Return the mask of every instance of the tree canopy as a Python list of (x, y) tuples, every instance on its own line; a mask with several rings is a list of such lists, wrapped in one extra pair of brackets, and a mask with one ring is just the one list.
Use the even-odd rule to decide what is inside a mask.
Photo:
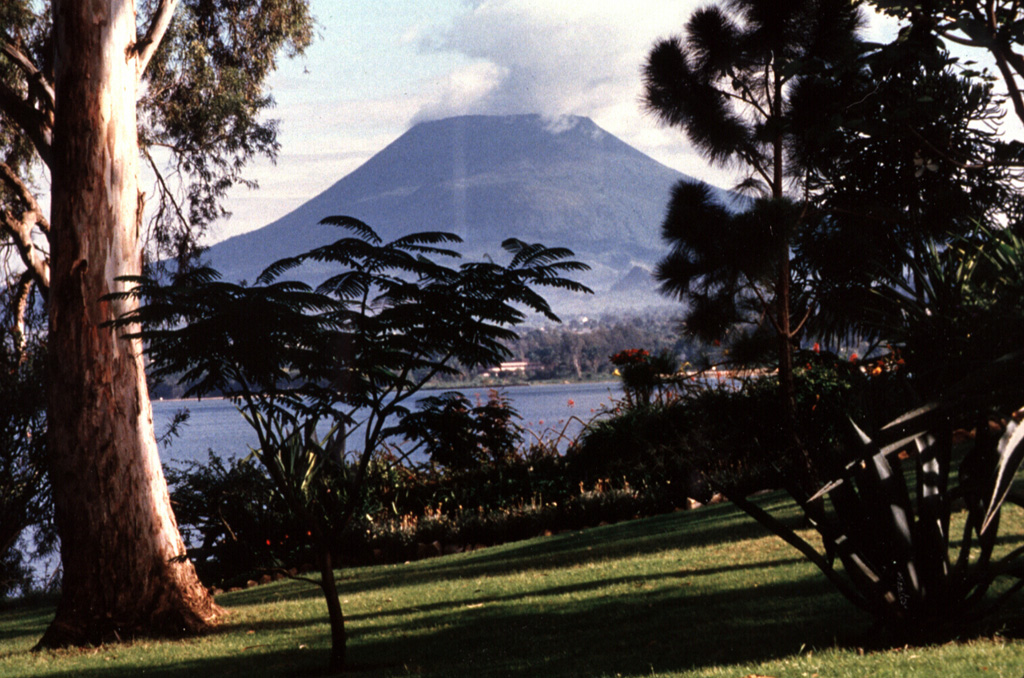
[(930, 35), (940, 39), (929, 47), (940, 46), (945, 41), (964, 47), (986, 50), (993, 58), (1017, 117), (1024, 121), (1024, 93), (1021, 89), (1019, 78), (1024, 77), (1024, 43), (1020, 31), (1020, 23), (1024, 16), (1024, 8), (1018, 0), (929, 0), (925, 2), (902, 0), (871, 0), (871, 4), (883, 12), (905, 21), (901, 31), (901, 39), (913, 38), (923, 40)]
[(712, 203), (709, 192), (699, 186), (678, 185), (674, 190), (661, 233), (672, 249), (657, 271), (665, 291), (692, 303), (687, 320), (699, 333), (720, 332), (742, 320), (752, 319), (775, 338), (781, 396), (794, 451), (803, 448), (796, 435), (792, 349), (810, 309), (802, 309), (802, 317), (793, 318), (791, 240), (807, 215), (787, 187), (787, 177), (801, 176), (803, 170), (790, 150), (798, 130), (792, 123), (790, 97), (798, 83), (834, 63), (844, 63), (858, 53), (861, 16), (856, 4), (840, 0), (733, 0), (695, 10), (685, 26), (685, 36), (660, 40), (652, 49), (644, 68), (645, 106), (663, 122), (683, 129), (694, 146), (714, 164), (738, 163), (750, 175), (739, 187), (757, 193), (761, 198), (750, 205), (729, 209)]
[[(142, 0), (137, 14), (140, 90), (138, 102), (139, 144), (143, 159), (153, 171), (154, 185), (147, 191), (148, 237), (152, 257), (194, 257), (198, 238), (212, 221), (226, 215), (221, 201), (233, 185), (257, 186), (243, 174), (246, 164), (257, 156), (276, 157), (278, 122), (267, 117), (275, 102), (266, 87), (266, 77), (275, 69), (280, 54), (300, 55), (314, 37), (315, 27), (306, 0), (263, 0), (241, 3), (230, 0)], [(48, 286), (48, 219), (40, 205), (52, 154), (54, 103), (54, 39), (50, 3), (10, 0), (0, 10), (0, 226), (41, 288)]]
[(970, 232), (980, 224), (1015, 224), (1023, 214), (1018, 171), (1024, 147), (1002, 137), (1003, 109), (990, 81), (963, 75), (958, 60), (938, 50), (924, 60), (918, 47), (903, 41), (869, 50), (842, 72), (825, 72), (801, 82), (793, 94), (794, 121), (805, 133), (795, 138), (794, 150), (806, 168), (807, 195), (815, 217), (796, 236), (794, 262), (817, 310), (812, 327), (818, 336), (836, 342), (853, 334), (877, 336), (861, 312), (870, 303), (870, 288), (879, 277), (899, 276), (907, 261), (925, 256), (929, 248)]

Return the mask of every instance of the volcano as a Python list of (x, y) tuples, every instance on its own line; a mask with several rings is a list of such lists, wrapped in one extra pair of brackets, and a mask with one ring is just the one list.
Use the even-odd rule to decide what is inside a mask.
[[(346, 215), (365, 221), (386, 241), (416, 231), (450, 231), (462, 237), (465, 243), (458, 248), (465, 258), (489, 257), (502, 261), (501, 242), (508, 237), (573, 249), (575, 256), (593, 269), (576, 277), (596, 291), (587, 310), (666, 303), (651, 281), (646, 289), (637, 283), (636, 267), (648, 271), (668, 250), (660, 241), (660, 227), (672, 187), (677, 181), (694, 179), (661, 164), (596, 125), (589, 118), (569, 116), (552, 120), (538, 115), (509, 116), (461, 116), (417, 124), (354, 171), (285, 216), (257, 230), (222, 241), (209, 249), (208, 258), (227, 280), (253, 280), (270, 262), (326, 244), (343, 236), (337, 228), (317, 224), (326, 215)], [(300, 275), (314, 280), (330, 273), (309, 268)], [(730, 200), (728, 192), (720, 191), (723, 202)], [(628, 285), (618, 284), (633, 273)]]

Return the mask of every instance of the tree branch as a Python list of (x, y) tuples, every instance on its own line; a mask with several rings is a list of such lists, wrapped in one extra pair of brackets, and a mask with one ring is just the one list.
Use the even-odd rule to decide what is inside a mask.
[(45, 234), (49, 235), (50, 227), (43, 210), (28, 187), (13, 170), (9, 165), (0, 160), (0, 180), (12, 190), (25, 205), (28, 211), (33, 212), (36, 216), (36, 224)]
[(0, 219), (0, 229), (7, 232), (12, 238), (22, 261), (30, 272), (44, 294), (49, 291), (50, 274), (49, 265), (31, 240), (31, 231), (33, 223), (30, 218), (20, 220), (5, 212)]
[(9, 212), (4, 212), (0, 217), (0, 228), (8, 233), (12, 238), (22, 261), (32, 275), (44, 296), (49, 290), (50, 273), (48, 263), (31, 238), (33, 229), (37, 225), (43, 233), (48, 235), (49, 226), (40, 207), (28, 188), (6, 163), (0, 162), (0, 181), (15, 193), (27, 208), (19, 219)]
[(54, 109), (55, 96), (53, 86), (41, 69), (37, 68), (24, 52), (17, 48), (13, 41), (4, 33), (0, 33), (0, 54), (6, 55), (25, 75), (29, 83), (30, 88), (34, 88), (41, 98), (47, 111), (51, 113)]
[[(154, 159), (147, 149), (143, 149), (143, 154), (150, 165), (161, 188), (161, 193), (167, 197), (167, 199), (171, 204), (179, 221), (187, 228), (189, 222), (166, 182)], [(163, 211), (161, 206), (161, 212)]]
[(148, 29), (143, 37), (134, 45), (133, 50), (137, 58), (137, 74), (141, 77), (164, 36), (171, 22), (178, 0), (160, 0), (156, 10), (152, 18)]
[(48, 119), (44, 113), (35, 108), (4, 82), (0, 82), (0, 112), (6, 113), (17, 126), (21, 128), (32, 142), (43, 161), (49, 167), (52, 162), (52, 118)]
[[(1024, 122), (1024, 99), (1019, 88), (1016, 83), (1014, 73), (1008, 62), (1007, 55), (1003, 50), (1002, 46), (994, 43), (989, 49), (990, 53), (995, 57), (997, 68), (999, 69), (1007, 88), (1008, 95), (1013, 104), (1014, 110), (1018, 118)], [(1012, 55), (1012, 51), (1008, 50)]]
[(26, 360), (25, 351), (27, 343), (25, 329), (25, 318), (31, 293), (34, 277), (30, 271), (25, 271), (20, 278), (17, 286), (17, 290), (13, 301), (14, 311), (14, 340), (19, 364)]
[(790, 339), (794, 338), (800, 333), (804, 326), (811, 316), (813, 306), (809, 305), (806, 310), (802, 318), (798, 323), (796, 327), (789, 332)]

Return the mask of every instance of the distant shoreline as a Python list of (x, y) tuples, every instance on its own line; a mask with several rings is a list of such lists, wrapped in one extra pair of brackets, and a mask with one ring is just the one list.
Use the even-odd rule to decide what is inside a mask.
[[(559, 379), (528, 381), (503, 382), (499, 383), (475, 381), (444, 383), (431, 383), (423, 387), (420, 392), (428, 392), (475, 389), (495, 389), (558, 385), (591, 384), (618, 384), (619, 380), (610, 374), (605, 378), (581, 379)], [(230, 396), (220, 395), (207, 395), (199, 397), (159, 397), (151, 394), (151, 402), (194, 402), (204, 400), (229, 400)]]

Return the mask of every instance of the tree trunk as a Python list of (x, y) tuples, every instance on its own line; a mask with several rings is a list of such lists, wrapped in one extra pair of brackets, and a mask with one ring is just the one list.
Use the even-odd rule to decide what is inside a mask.
[(177, 529), (159, 460), (139, 342), (125, 341), (104, 325), (126, 309), (102, 298), (117, 288), (116, 277), (141, 272), (139, 232), (142, 199), (138, 187), (138, 147), (136, 122), (137, 66), (133, 48), (136, 35), (135, 10), (132, 0), (55, 0), (53, 4), (56, 51), (56, 108), (53, 139), (51, 244), (49, 445), (51, 475), (64, 578), (58, 613), (39, 644), (44, 647), (103, 642), (144, 634), (188, 634), (207, 628), (220, 611), (197, 577)]
[[(779, 239), (778, 260), (778, 277), (776, 283), (776, 318), (777, 326), (779, 383), (783, 422), (783, 438), (790, 447), (785, 456), (798, 459), (798, 486), (809, 497), (814, 491), (814, 470), (808, 451), (801, 441), (797, 419), (795, 379), (793, 368), (793, 341), (794, 337), (791, 314), (791, 275), (789, 233), (791, 225), (781, 223), (777, 225)], [(777, 200), (784, 198), (784, 138), (781, 130), (783, 91), (783, 80), (777, 71), (773, 71), (774, 106), (773, 113), (778, 130), (773, 141), (773, 152), (772, 197)]]
[(325, 598), (328, 610), (331, 632), (331, 651), (329, 665), (329, 673), (343, 673), (345, 665), (347, 637), (344, 624), (344, 617), (339, 598), (328, 544), (320, 545), (319, 563), (321, 571), (321, 585)]

